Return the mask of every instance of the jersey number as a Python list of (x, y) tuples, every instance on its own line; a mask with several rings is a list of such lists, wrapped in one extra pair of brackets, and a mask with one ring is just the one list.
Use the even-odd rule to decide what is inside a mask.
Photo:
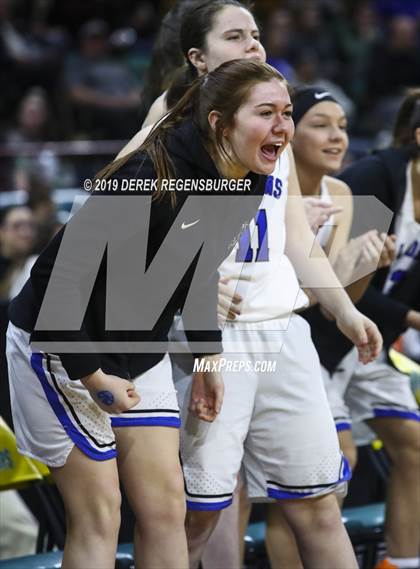
[[(269, 262), (268, 234), (267, 229), (267, 217), (265, 209), (260, 209), (255, 218), (256, 227), (258, 232), (258, 247), (256, 251), (255, 262)], [(254, 251), (251, 245), (251, 233), (249, 227), (247, 227), (240, 237), (239, 241), (239, 245), (236, 256), (236, 262), (252, 262), (254, 258)]]

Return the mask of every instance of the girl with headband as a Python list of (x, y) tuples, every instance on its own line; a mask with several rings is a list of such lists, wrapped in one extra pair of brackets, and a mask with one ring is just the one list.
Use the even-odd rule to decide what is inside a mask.
[[(398, 557), (398, 567), (416, 567), (419, 558), (411, 558), (418, 550), (418, 480), (408, 474), (419, 468), (416, 445), (419, 438), (418, 410), (408, 379), (383, 361), (359, 367), (354, 352), (350, 352), (340, 363), (338, 355), (347, 349), (335, 328), (315, 309), (302, 313), (311, 324), (314, 342), (318, 349), (323, 367), (324, 383), (337, 428), (341, 448), (353, 468), (356, 464), (357, 450), (353, 441), (352, 428), (353, 423), (356, 439), (365, 445), (370, 438), (366, 427), (361, 428), (361, 421), (365, 422), (382, 440), (393, 459), (387, 510), (387, 541), (393, 564)], [(352, 273), (362, 275), (377, 268), (368, 264), (378, 259), (383, 242), (375, 229), (345, 245), (352, 222), (351, 192), (345, 181), (351, 179), (354, 191), (368, 195), (385, 186), (385, 176), (380, 178), (381, 168), (375, 168), (382, 153), (357, 162), (342, 174), (342, 181), (326, 175), (339, 170), (348, 144), (346, 132), (346, 118), (343, 109), (329, 93), (320, 88), (310, 87), (298, 90), (293, 97), (296, 130), (293, 145), (299, 180), (304, 195), (330, 200), (343, 205), (343, 211), (318, 230), (317, 238), (328, 252), (343, 285), (352, 280)], [(268, 519), (267, 546), (272, 564), (277, 567), (302, 567), (296, 545), (278, 508), (270, 507)], [(386, 239), (374, 283), (394, 265), (395, 236)], [(370, 313), (381, 326), (384, 316), (372, 312), (372, 287), (362, 300), (363, 310)], [(365, 279), (352, 290), (360, 299), (368, 285), (369, 280)], [(392, 149), (384, 153), (393, 156), (405, 155), (403, 150)], [(388, 324), (393, 339), (399, 334), (398, 329)], [(392, 204), (383, 195), (376, 194), (389, 208)], [(416, 152), (411, 137), (406, 137), (411, 143), (413, 157)], [(403, 480), (406, 484), (396, 485), (394, 480)]]

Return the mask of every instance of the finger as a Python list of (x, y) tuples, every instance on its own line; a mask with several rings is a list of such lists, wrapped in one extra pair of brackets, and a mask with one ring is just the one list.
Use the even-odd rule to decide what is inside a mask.
[(370, 347), (371, 345), (371, 350), (375, 358), (378, 356), (382, 349), (383, 343), (383, 339), (376, 325), (371, 322), (368, 326), (367, 331)]
[(229, 309), (229, 312), (232, 312), (238, 315), (241, 313), (241, 309), (240, 307), (231, 305)]
[(357, 347), (358, 351), (358, 358), (360, 362), (366, 364), (370, 362), (372, 358), (371, 357), (371, 352), (368, 346), (359, 346)]
[(135, 400), (140, 401), (141, 398), (138, 392), (134, 389), (127, 391), (127, 392), (128, 397), (132, 400), (133, 399), (137, 399)]
[(134, 393), (134, 395), (129, 397), (127, 405), (127, 409), (130, 409), (135, 406), (139, 403), (141, 399), (139, 395), (136, 393)]
[(378, 250), (375, 244), (375, 243), (370, 240), (365, 243), (363, 251), (366, 259), (371, 262), (374, 263), (379, 261), (380, 253), (380, 249)]
[(381, 237), (376, 231), (375, 233), (370, 239), (372, 243), (374, 243), (378, 250), (381, 250), (385, 244), (386, 238)]
[(353, 324), (352, 339), (356, 346), (362, 348), (366, 347), (368, 344), (368, 334), (365, 328), (365, 322), (362, 316), (355, 326)]
[(330, 207), (327, 212), (329, 216), (342, 212), (344, 208), (341, 206), (330, 206)]
[(232, 301), (234, 304), (238, 304), (242, 302), (243, 298), (241, 295), (235, 292), (232, 297)]
[(220, 308), (227, 312), (230, 309), (231, 303), (229, 298), (223, 296), (219, 296), (218, 300), (218, 304), (219, 308)]
[(395, 241), (390, 237), (392, 236), (388, 236), (385, 241), (384, 247), (388, 253), (388, 255), (392, 258), (394, 258), (396, 249), (396, 245)]
[(328, 210), (335, 207), (340, 207), (338, 206), (334, 206), (330, 203), (325, 201), (319, 200), (319, 197), (317, 207), (318, 205), (319, 209)]
[(213, 421), (215, 417), (215, 414), (213, 409), (209, 408), (207, 404), (203, 401), (200, 401), (196, 409), (196, 416), (202, 420), (207, 421)]
[(323, 207), (323, 206), (325, 202), (321, 202), (319, 198), (309, 197), (303, 196), (303, 201), (305, 205), (309, 205), (311, 207)]
[(188, 408), (189, 412), (195, 415), (197, 411), (197, 405), (198, 401), (197, 400), (191, 399)]
[(214, 409), (217, 414), (220, 413), (222, 406), (224, 395), (224, 387), (223, 382), (222, 384), (217, 386), (215, 390), (214, 397)]

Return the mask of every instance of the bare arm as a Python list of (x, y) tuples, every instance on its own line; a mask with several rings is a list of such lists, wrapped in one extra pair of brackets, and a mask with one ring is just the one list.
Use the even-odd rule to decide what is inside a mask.
[(143, 128), (135, 134), (131, 140), (124, 146), (116, 157), (115, 160), (119, 159), (140, 147), (154, 126), (152, 125), (145, 128)]
[(317, 299), (330, 312), (334, 314), (344, 308), (349, 308), (353, 306), (335, 274), (326, 256), (311, 230), (306, 218), (294, 161), (290, 152), (289, 195), (286, 208), (286, 254), (290, 259), (295, 269), (299, 279), (304, 287), (314, 288), (314, 293)]
[(353, 201), (351, 192), (349, 187), (344, 183), (328, 176), (326, 181), (331, 200), (333, 205), (341, 208), (341, 212), (336, 214), (334, 220), (334, 229), (326, 246), (325, 250), (331, 264), (334, 265), (339, 253), (348, 242), (353, 218)]
[(382, 346), (382, 340), (375, 324), (357, 311), (334, 272), (325, 254), (314, 237), (306, 218), (294, 162), (292, 158), (290, 162), (289, 187), (289, 196), (286, 209), (286, 253), (290, 259), (303, 286), (311, 288), (316, 298), (325, 309), (335, 317), (338, 328), (359, 348), (359, 358), (366, 363), (377, 356)]
[(147, 115), (143, 123), (142, 128), (153, 125), (165, 115), (168, 110), (166, 102), (166, 91), (156, 99), (151, 106)]

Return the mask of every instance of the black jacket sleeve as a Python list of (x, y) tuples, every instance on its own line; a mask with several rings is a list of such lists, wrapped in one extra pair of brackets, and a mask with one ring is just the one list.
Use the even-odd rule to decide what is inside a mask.
[[(406, 329), (405, 319), (410, 307), (404, 301), (394, 299), (392, 295), (386, 295), (381, 292), (389, 269), (382, 269), (377, 272), (362, 298), (358, 304), (358, 308), (365, 314), (376, 322), (384, 336), (385, 345), (389, 345), (402, 332)], [(364, 158), (356, 162), (344, 171), (339, 178), (349, 185), (354, 196), (375, 196), (396, 214), (396, 192), (395, 183), (389, 174), (385, 160), (387, 155), (378, 153)], [(355, 199), (355, 216), (363, 214), (357, 209), (357, 202)]]

